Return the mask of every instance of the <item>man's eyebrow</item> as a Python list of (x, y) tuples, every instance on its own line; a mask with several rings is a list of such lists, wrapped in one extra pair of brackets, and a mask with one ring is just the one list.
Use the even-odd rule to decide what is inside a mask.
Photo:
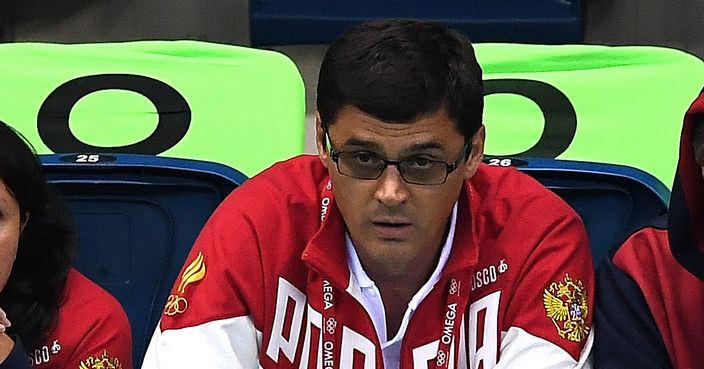
[(445, 147), (439, 143), (437, 142), (432, 141), (430, 142), (420, 143), (414, 144), (407, 148), (402, 151), (410, 153), (425, 151), (436, 150), (440, 150), (444, 151)]
[(380, 152), (383, 152), (383, 147), (379, 144), (375, 142), (366, 140), (359, 138), (355, 137), (351, 137), (344, 142), (343, 145), (346, 148), (357, 148), (361, 149), (372, 150)]

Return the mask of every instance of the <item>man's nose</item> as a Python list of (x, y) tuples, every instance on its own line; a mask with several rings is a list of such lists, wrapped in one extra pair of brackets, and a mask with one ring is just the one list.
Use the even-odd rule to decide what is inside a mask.
[(377, 187), (375, 193), (375, 198), (383, 204), (389, 207), (396, 207), (406, 202), (409, 196), (408, 185), (402, 178), (398, 168), (396, 165), (388, 165), (377, 180)]

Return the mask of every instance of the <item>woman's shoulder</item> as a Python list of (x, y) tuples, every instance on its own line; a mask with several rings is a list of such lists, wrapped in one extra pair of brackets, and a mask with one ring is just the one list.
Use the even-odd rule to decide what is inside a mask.
[(75, 312), (96, 309), (100, 310), (100, 314), (104, 315), (110, 311), (124, 312), (118, 300), (107, 291), (80, 272), (74, 268), (71, 268), (68, 273), (65, 287), (59, 311), (68, 310)]
[(120, 363), (119, 368), (131, 368), (131, 329), (126, 315), (118, 300), (97, 284), (72, 267), (68, 274), (56, 324), (46, 336), (44, 345), (37, 348), (32, 358), (36, 368), (80, 367), (81, 363), (89, 367), (89, 363), (106, 360), (111, 363)]

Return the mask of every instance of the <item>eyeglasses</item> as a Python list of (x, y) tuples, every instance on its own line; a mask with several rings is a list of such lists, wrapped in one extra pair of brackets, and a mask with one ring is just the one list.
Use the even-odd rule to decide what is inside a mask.
[(466, 157), (469, 146), (466, 142), (459, 158), (452, 163), (430, 159), (420, 156), (413, 157), (399, 161), (386, 159), (375, 153), (363, 150), (355, 151), (336, 151), (332, 146), (327, 132), (326, 131), (327, 140), (329, 144), (331, 158), (335, 163), (340, 174), (354, 178), (366, 180), (374, 180), (379, 178), (388, 165), (394, 165), (398, 168), (400, 175), (404, 181), (410, 184), (425, 185), (437, 185), (445, 183), (448, 175), (457, 169), (461, 161)]

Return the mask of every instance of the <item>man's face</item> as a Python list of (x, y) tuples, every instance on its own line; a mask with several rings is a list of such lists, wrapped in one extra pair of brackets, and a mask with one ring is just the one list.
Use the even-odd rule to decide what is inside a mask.
[(407, 272), (436, 258), (444, 240), (444, 236), (453, 205), (457, 200), (464, 180), (474, 175), (482, 159), (484, 136), (483, 128), (475, 135), (470, 144), (471, 154), (468, 160), (464, 160), (465, 141), (443, 109), (409, 124), (386, 123), (351, 106), (345, 106), (339, 113), (336, 121), (329, 126), (330, 145), (337, 152), (362, 152), (361, 160), (367, 160), (366, 152), (388, 160), (427, 159), (453, 163), (459, 159), (459, 167), (448, 175), (445, 183), (433, 185), (409, 184), (401, 177), (398, 166), (389, 164), (377, 179), (367, 180), (354, 178), (341, 174), (327, 150), (324, 132), (319, 118), (317, 124), (317, 141), (320, 158), (330, 173), (336, 202), (365, 269), (372, 276), (401, 277)]
[(2, 291), (7, 281), (16, 257), (21, 230), (19, 205), (7, 188), (4, 182), (0, 179), (0, 291)]

